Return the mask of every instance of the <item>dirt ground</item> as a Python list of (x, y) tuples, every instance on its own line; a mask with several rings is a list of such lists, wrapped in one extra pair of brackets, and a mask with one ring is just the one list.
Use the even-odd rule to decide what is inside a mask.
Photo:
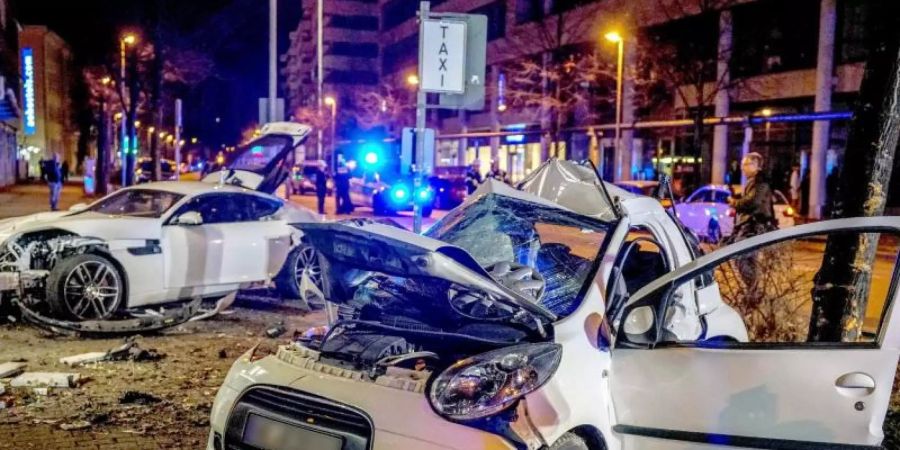
[[(217, 389), (232, 363), (239, 355), (258, 343), (270, 348), (289, 339), (295, 330), (301, 331), (324, 322), (322, 311), (306, 312), (297, 304), (285, 303), (257, 292), (252, 295), (241, 295), (229, 315), (224, 315), (202, 322), (188, 323), (159, 334), (138, 337), (136, 341), (142, 349), (154, 349), (166, 355), (160, 360), (152, 362), (105, 362), (69, 369), (58, 358), (87, 352), (104, 351), (120, 345), (123, 339), (88, 339), (53, 336), (32, 326), (17, 324), (0, 325), (0, 362), (25, 359), (29, 371), (77, 372), (85, 380), (81, 386), (73, 389), (51, 389), (48, 396), (36, 395), (32, 389), (6, 387), (14, 400), (14, 406), (0, 410), (0, 449), (196, 449), (205, 447), (211, 406)], [(123, 404), (120, 400), (128, 390), (148, 394), (160, 400), (150, 404), (133, 403)], [(274, 340), (266, 337), (265, 331), (283, 321), (287, 332)]]

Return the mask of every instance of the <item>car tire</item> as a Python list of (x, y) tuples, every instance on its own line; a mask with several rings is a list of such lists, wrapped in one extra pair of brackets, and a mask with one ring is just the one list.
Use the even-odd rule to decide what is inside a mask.
[(300, 283), (303, 272), (307, 270), (313, 282), (320, 289), (322, 289), (322, 271), (318, 261), (318, 257), (314, 248), (306, 244), (300, 244), (289, 253), (284, 264), (275, 279), (276, 288), (283, 299), (299, 299), (303, 296), (300, 290)]
[(53, 267), (47, 279), (46, 298), (51, 309), (56, 315), (67, 319), (80, 320), (105, 320), (113, 316), (123, 304), (125, 296), (125, 277), (108, 257), (96, 254), (87, 253), (73, 256), (62, 260)]
[(580, 436), (571, 432), (567, 432), (549, 447), (549, 450), (590, 450), (590, 448), (585, 440)]

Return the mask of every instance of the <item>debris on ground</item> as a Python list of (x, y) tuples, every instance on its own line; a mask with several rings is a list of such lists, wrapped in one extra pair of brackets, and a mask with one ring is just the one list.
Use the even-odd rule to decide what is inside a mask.
[(220, 349), (218, 353), (218, 357), (221, 359), (226, 359), (228, 358), (227, 351), (224, 349)]
[(265, 335), (270, 338), (275, 338), (284, 334), (287, 330), (283, 323), (279, 323), (279, 324), (273, 327), (266, 330)]
[(144, 349), (139, 347), (137, 343), (132, 340), (127, 340), (124, 344), (107, 352), (107, 356), (106, 360), (113, 361), (133, 361), (135, 362), (156, 361), (161, 359), (166, 356), (155, 349)]
[(162, 401), (160, 398), (148, 393), (138, 391), (130, 390), (125, 392), (120, 396), (119, 401), (120, 404), (133, 404), (148, 405), (158, 403)]
[(15, 376), (19, 374), (24, 371), (26, 364), (22, 362), (6, 362), (1, 364), (0, 365), (0, 378), (7, 378)]
[(59, 362), (69, 366), (75, 366), (83, 364), (104, 361), (110, 352), (90, 352), (86, 353), (60, 358)]
[(33, 390), (34, 394), (38, 396), (49, 396), (50, 394), (50, 388), (48, 387), (34, 387)]
[(58, 387), (69, 388), (76, 387), (81, 379), (80, 374), (74, 373), (50, 372), (26, 372), (14, 378), (13, 378), (10, 384), (11, 387)]

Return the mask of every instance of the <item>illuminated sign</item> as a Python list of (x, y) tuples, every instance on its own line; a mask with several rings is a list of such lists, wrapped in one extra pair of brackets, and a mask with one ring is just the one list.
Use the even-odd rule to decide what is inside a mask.
[(35, 87), (34, 72), (34, 61), (32, 48), (26, 47), (21, 50), (24, 99), (24, 130), (26, 135), (34, 135), (36, 131)]
[(525, 135), (523, 134), (512, 134), (506, 136), (506, 142), (509, 143), (523, 143), (525, 140)]

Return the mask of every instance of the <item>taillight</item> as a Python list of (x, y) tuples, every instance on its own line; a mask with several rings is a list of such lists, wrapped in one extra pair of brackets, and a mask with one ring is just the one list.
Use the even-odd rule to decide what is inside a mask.
[(793, 217), (795, 214), (795, 210), (791, 207), (790, 206), (785, 209), (784, 208), (783, 215), (786, 217)]

